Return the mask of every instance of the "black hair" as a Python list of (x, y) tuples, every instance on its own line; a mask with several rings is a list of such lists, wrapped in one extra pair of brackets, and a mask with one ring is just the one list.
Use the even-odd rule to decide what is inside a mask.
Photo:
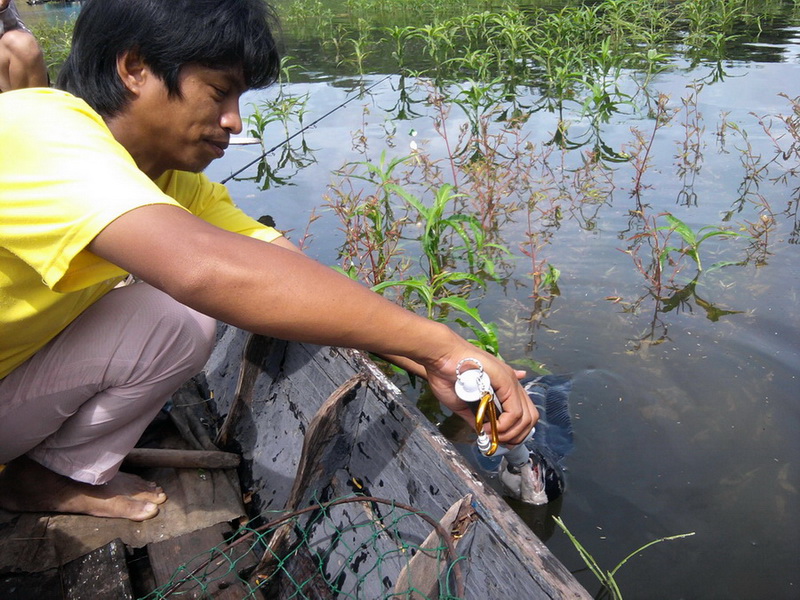
[(246, 85), (250, 89), (266, 87), (278, 79), (280, 72), (280, 54), (273, 31), (277, 31), (278, 20), (266, 0), (85, 0), (75, 25), (71, 51), (59, 75), (56, 86), (83, 99), (104, 117), (114, 116), (126, 106), (131, 97), (117, 73), (116, 58), (126, 51), (136, 51), (157, 77), (163, 80), (170, 95), (180, 97), (179, 76), (181, 67), (192, 63), (214, 68), (242, 67)]

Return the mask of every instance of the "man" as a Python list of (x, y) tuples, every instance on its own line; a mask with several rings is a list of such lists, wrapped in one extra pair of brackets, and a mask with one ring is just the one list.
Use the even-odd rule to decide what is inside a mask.
[(0, 92), (27, 87), (39, 87), (48, 85), (48, 78), (42, 52), (37, 41), (21, 20), (13, 0), (0, 0)]
[[(499, 421), (500, 441), (520, 443), (538, 416), (510, 367), (473, 347), (445, 326), (414, 315), (301, 254), (287, 239), (237, 210), (224, 188), (199, 173), (214, 159), (223, 155), (230, 136), (242, 130), (238, 99), (245, 90), (272, 84), (279, 73), (279, 57), (270, 31), (271, 13), (262, 0), (87, 0), (76, 23), (71, 53), (55, 90), (23, 90), (0, 95), (0, 110), (17, 118), (0, 121), (0, 427), (0, 506), (9, 510), (45, 510), (144, 520), (154, 516), (167, 497), (157, 485), (117, 471), (123, 458), (172, 392), (205, 363), (213, 342), (216, 318), (257, 333), (295, 340), (354, 347), (381, 355), (425, 377), (442, 403), (469, 420), (471, 413), (454, 395), (455, 371), (460, 359), (480, 358), (505, 409)], [(117, 286), (130, 273), (142, 283)]]

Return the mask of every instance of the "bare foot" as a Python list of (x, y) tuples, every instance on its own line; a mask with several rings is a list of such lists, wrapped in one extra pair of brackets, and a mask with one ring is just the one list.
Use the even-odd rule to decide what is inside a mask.
[(125, 518), (135, 521), (143, 521), (154, 517), (159, 511), (158, 505), (166, 501), (167, 496), (159, 486), (134, 475), (120, 472), (108, 483), (101, 485), (92, 485), (75, 481), (49, 470), (24, 456), (11, 461), (0, 474), (0, 507), (14, 512), (54, 512), (84, 514), (100, 517)]

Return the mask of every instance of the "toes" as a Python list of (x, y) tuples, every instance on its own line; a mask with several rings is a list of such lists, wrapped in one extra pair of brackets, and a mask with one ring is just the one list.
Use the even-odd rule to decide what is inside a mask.
[(147, 520), (152, 518), (156, 516), (159, 512), (159, 507), (157, 503), (147, 502), (142, 505), (141, 509), (138, 513), (130, 515), (128, 518), (131, 520), (139, 522)]
[(136, 500), (157, 504), (161, 504), (167, 500), (167, 494), (159, 487), (142, 491), (136, 491), (126, 494), (129, 497)]

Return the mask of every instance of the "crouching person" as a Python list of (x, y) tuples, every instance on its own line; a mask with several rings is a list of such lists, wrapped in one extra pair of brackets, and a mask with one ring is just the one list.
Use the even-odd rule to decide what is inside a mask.
[[(501, 442), (520, 443), (538, 418), (513, 369), (498, 359), (480, 351), (445, 326), (409, 312), (304, 255), (280, 233), (255, 221), (236, 207), (226, 189), (201, 174), (208, 164), (225, 153), (231, 135), (242, 132), (239, 98), (248, 89), (265, 87), (277, 79), (280, 65), (271, 10), (263, 0), (86, 0), (75, 26), (72, 49), (55, 89), (32, 89), (0, 94), (0, 111), (16, 118), (0, 120), (0, 427), (0, 506), (10, 510), (44, 510), (143, 520), (154, 516), (167, 497), (157, 485), (119, 471), (120, 463), (172, 392), (202, 367), (210, 351), (217, 319), (253, 332), (292, 340), (351, 347), (379, 354), (426, 378), (441, 403), (470, 421), (472, 412), (453, 393), (456, 365), (466, 357), (480, 358), (504, 407), (498, 424)], [(118, 287), (132, 273), (140, 283)]]

